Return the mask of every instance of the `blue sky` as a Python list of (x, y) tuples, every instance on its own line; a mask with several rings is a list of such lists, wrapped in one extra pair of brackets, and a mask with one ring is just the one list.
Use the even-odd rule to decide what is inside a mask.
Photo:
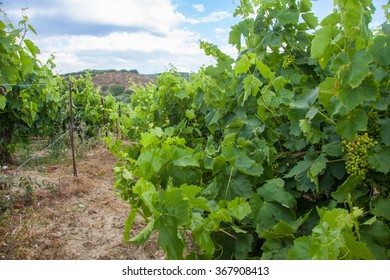
[[(238, 22), (239, 18), (233, 18), (232, 14), (240, 0), (57, 0), (2, 0), (3, 8), (14, 23), (21, 19), (21, 8), (28, 8), (25, 13), (30, 18), (30, 22), (38, 32), (38, 36), (29, 35), (41, 50), (41, 60), (45, 61), (51, 54), (55, 54), (56, 71), (60, 73), (74, 72), (86, 69), (136, 69), (141, 73), (156, 73), (169, 69), (172, 64), (178, 71), (196, 71), (201, 66), (213, 63), (212, 59), (205, 56), (199, 48), (199, 40), (204, 40), (219, 46), (221, 50), (235, 57), (235, 50), (228, 43), (228, 36), (231, 26)], [(333, 0), (319, 0), (313, 2), (313, 9), (318, 17), (322, 18), (331, 12)], [(373, 20), (373, 24), (380, 24), (385, 20), (381, 7), (387, 0), (374, 0), (374, 5), (379, 9)]]

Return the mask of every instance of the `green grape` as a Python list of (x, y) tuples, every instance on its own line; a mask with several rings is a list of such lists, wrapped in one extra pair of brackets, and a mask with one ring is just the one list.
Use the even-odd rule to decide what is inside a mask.
[(286, 55), (286, 57), (285, 55), (283, 59), (283, 63), (282, 67), (285, 68), (286, 68), (295, 63), (295, 57), (292, 55)]
[(377, 143), (370, 138), (368, 133), (364, 133), (363, 135), (357, 135), (354, 139), (350, 140), (343, 140), (342, 143), (344, 145), (343, 149), (346, 153), (346, 170), (348, 174), (353, 175), (361, 176), (364, 180), (368, 171), (368, 149), (374, 146)]
[(381, 130), (378, 120), (379, 116), (378, 117), (378, 112), (374, 110), (370, 110), (367, 114), (368, 120), (368, 124), (367, 128), (368, 134), (371, 138), (375, 139), (379, 139), (380, 138)]

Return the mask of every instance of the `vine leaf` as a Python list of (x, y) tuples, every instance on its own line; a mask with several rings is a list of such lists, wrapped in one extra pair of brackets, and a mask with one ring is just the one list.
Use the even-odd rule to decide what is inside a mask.
[(164, 162), (163, 157), (162, 159), (163, 154), (162, 150), (158, 148), (153, 148), (142, 153), (139, 157), (137, 161), (137, 165), (139, 166), (142, 173), (147, 180), (148, 180), (155, 174), (160, 170)]
[(263, 200), (259, 194), (254, 194), (250, 202), (252, 210), (253, 220), (253, 224), (256, 225), (256, 231), (261, 232), (272, 227), (277, 224), (281, 220), (287, 221), (287, 223), (295, 220), (295, 216), (285, 207), (275, 202), (271, 202)]
[(185, 149), (176, 147), (173, 148), (174, 151), (172, 157), (172, 161), (174, 165), (183, 167), (190, 166), (198, 167), (199, 166), (199, 162), (195, 159), (193, 154), (189, 151)]
[(0, 109), (3, 110), (4, 110), (5, 106), (6, 106), (6, 102), (7, 100), (5, 96), (1, 95), (0, 96)]
[(308, 13), (302, 14), (302, 17), (308, 26), (309, 28), (313, 29), (317, 27), (319, 23), (318, 20), (318, 18), (313, 14), (315, 13), (310, 12)]
[(276, 16), (277, 19), (281, 25), (292, 24), (297, 24), (299, 19), (299, 11), (295, 6), (294, 8), (293, 6), (288, 9), (284, 9), (279, 12), (278, 13)]
[(368, 119), (366, 115), (365, 111), (356, 109), (356, 110), (351, 111), (349, 115), (346, 115), (342, 117), (337, 121), (336, 128), (337, 133), (343, 137), (349, 140), (350, 140), (355, 137), (355, 136), (358, 132), (359, 131), (365, 131), (367, 126)]
[(374, 257), (370, 251), (365, 243), (360, 241), (357, 241), (355, 236), (353, 234), (349, 233), (344, 233), (345, 243), (345, 245), (348, 249), (348, 254), (343, 258), (346, 259), (355, 259), (372, 260), (375, 258)]
[(307, 220), (310, 215), (311, 211), (307, 212), (304, 217), (300, 217), (295, 221), (288, 223), (284, 221), (283, 220), (278, 222), (272, 229), (266, 230), (262, 232), (259, 232), (261, 238), (269, 239), (278, 238), (278, 239), (291, 236), (295, 233), (302, 224)]
[(370, 212), (375, 215), (380, 217), (384, 217), (385, 219), (390, 220), (390, 199), (388, 198), (377, 197), (372, 203), (371, 206), (371, 210)]
[(349, 71), (348, 80), (348, 84), (353, 88), (354, 88), (358, 87), (361, 83), (367, 76), (370, 72), (369, 71), (369, 65), (373, 60), (372, 56), (365, 50), (361, 50), (357, 52), (353, 56), (352, 60), (351, 65), (348, 70)]
[(340, 91), (339, 96), (340, 100), (347, 108), (352, 109), (359, 105), (361, 105), (367, 101), (376, 101), (379, 93), (377, 85), (375, 81), (371, 77), (365, 79), (358, 87), (352, 88), (347, 86), (343, 87), (340, 87)]
[(372, 169), (383, 173), (386, 174), (390, 172), (390, 160), (389, 162), (390, 154), (390, 149), (386, 147), (383, 147), (380, 151), (374, 154), (369, 155), (368, 158), (369, 167)]
[(230, 201), (227, 202), (227, 208), (229, 211), (232, 217), (234, 217), (238, 219), (238, 220), (242, 220), (243, 219), (252, 212), (250, 205), (246, 200), (245, 198), (240, 197), (236, 197), (234, 200)]
[(314, 39), (312, 41), (311, 52), (312, 58), (318, 58), (320, 64), (322, 68), (326, 68), (325, 67), (329, 61), (332, 55), (332, 42), (334, 35), (334, 27), (332, 26), (324, 26), (324, 27), (316, 31)]
[(155, 221), (153, 217), (149, 222), (137, 235), (130, 239), (130, 241), (138, 245), (143, 244), (148, 240), (149, 240), (150, 235), (154, 229), (155, 223)]
[(374, 39), (374, 40), (373, 44), (370, 49), (371, 52), (375, 60), (379, 65), (384, 66), (388, 66), (390, 63), (390, 55), (389, 57), (390, 49), (390, 36), (382, 37), (384, 36), (379, 36)]
[(284, 186), (285, 184), (284, 180), (280, 178), (276, 178), (274, 179), (268, 180), (266, 184), (265, 184), (257, 190), (257, 193), (261, 195), (266, 201), (274, 202), (278, 202), (279, 203), (285, 207), (290, 208), (292, 208), (296, 206), (296, 201), (293, 195), (285, 190)]
[(331, 193), (332, 197), (339, 203), (342, 203), (346, 201), (349, 194), (351, 194), (361, 181), (361, 178), (355, 175), (352, 175), (348, 177), (348, 178), (343, 184), (338, 187), (337, 191)]
[(201, 213), (196, 212), (192, 214), (191, 225), (191, 229), (193, 233), (195, 236), (196, 241), (199, 246), (201, 250), (203, 250), (210, 255), (214, 253), (215, 249), (214, 241), (212, 239), (210, 235), (210, 233), (207, 226), (207, 222), (205, 222), (206, 219), (202, 217)]
[(154, 225), (157, 229), (159, 233), (158, 242), (161, 247), (166, 251), (169, 259), (181, 259), (182, 257), (184, 247), (184, 243), (179, 231), (180, 226), (189, 223), (190, 219), (189, 214), (189, 203), (187, 200), (183, 200), (182, 195), (182, 191), (179, 189), (169, 189), (164, 191), (160, 191), (158, 195), (158, 201), (156, 208), (159, 214)]
[(237, 75), (241, 73), (246, 73), (248, 72), (250, 68), (252, 63), (248, 56), (249, 55), (243, 55), (236, 63), (234, 67), (235, 73)]
[(382, 119), (377, 122), (381, 125), (381, 137), (383, 142), (386, 146), (390, 146), (390, 119), (386, 119), (382, 120)]

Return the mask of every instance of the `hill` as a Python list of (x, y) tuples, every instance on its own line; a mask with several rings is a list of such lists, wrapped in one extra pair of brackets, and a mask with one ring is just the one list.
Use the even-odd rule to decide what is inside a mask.
[(78, 76), (83, 75), (88, 72), (92, 75), (92, 81), (95, 87), (99, 89), (101, 94), (104, 95), (110, 93), (119, 101), (125, 102), (129, 102), (131, 92), (129, 88), (134, 81), (137, 85), (145, 85), (155, 81), (154, 77), (150, 75), (145, 75), (141, 74), (136, 70), (118, 70), (110, 69), (108, 70), (85, 70), (83, 71), (64, 74), (65, 77), (70, 76)]
[[(63, 75), (64, 77), (73, 76), (78, 77), (78, 76), (86, 74), (87, 72), (91, 74), (93, 83), (95, 87), (99, 89), (101, 94), (104, 95), (111, 93), (117, 101), (121, 101), (126, 103), (130, 101), (131, 90), (129, 88), (134, 81), (138, 85), (146, 85), (155, 82), (157, 78), (161, 73), (151, 74), (140, 74), (136, 69), (128, 70), (123, 69), (121, 70), (110, 69), (106, 70), (88, 70), (90, 69), (78, 72), (68, 73)], [(189, 78), (190, 74), (186, 72), (178, 72), (181, 76), (187, 79)]]

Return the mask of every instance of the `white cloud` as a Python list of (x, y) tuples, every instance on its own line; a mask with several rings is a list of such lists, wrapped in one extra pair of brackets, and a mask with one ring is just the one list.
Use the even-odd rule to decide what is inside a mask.
[(199, 40), (203, 39), (200, 34), (191, 31), (175, 29), (164, 36), (160, 36), (145, 32), (130, 33), (124, 32), (114, 32), (105, 36), (85, 35), (58, 35), (40, 39), (38, 43), (44, 53), (53, 53), (56, 57), (55, 62), (60, 73), (71, 72), (88, 68), (96, 69), (109, 68), (116, 68), (120, 69), (137, 68), (142, 72), (164, 71), (169, 64), (173, 64), (178, 70), (183, 71), (191, 70), (194, 71), (202, 65), (210, 62), (199, 47)]
[(126, 32), (114, 32), (105, 36), (85, 35), (70, 35), (52, 36), (41, 40), (41, 43), (47, 47), (49, 51), (54, 51), (61, 50), (65, 52), (94, 51), (92, 50), (123, 51), (134, 51), (142, 53), (163, 52), (177, 54), (186, 54), (190, 55), (199, 54), (199, 41), (201, 38), (200, 34), (189, 31), (176, 29), (164, 36), (160, 36), (145, 32), (128, 33)]
[[(49, 6), (37, 5), (26, 11), (29, 17), (42, 24), (51, 25), (47, 22), (53, 23), (53, 27), (47, 27), (47, 34), (56, 34), (37, 38), (36, 42), (42, 53), (41, 58), (43, 62), (52, 52), (55, 56), (56, 71), (63, 73), (78, 71), (85, 69), (137, 69), (142, 73), (152, 73), (166, 70), (171, 64), (180, 71), (196, 71), (200, 66), (212, 63), (212, 59), (206, 56), (199, 47), (199, 40), (207, 40), (200, 33), (184, 29), (182, 24), (187, 23), (187, 29), (189, 24), (218, 22), (232, 16), (229, 12), (223, 11), (214, 12), (199, 18), (187, 18), (179, 12), (174, 4), (175, 0), (60, 0), (50, 2)], [(196, 4), (191, 7), (199, 12), (206, 11), (205, 6), (201, 4)], [(216, 34), (222, 37), (224, 32), (222, 29), (215, 29)], [(61, 24), (68, 28), (60, 28)]]
[(186, 22), (193, 24), (205, 23), (216, 22), (221, 21), (229, 17), (231, 17), (231, 15), (229, 12), (225, 11), (222, 11), (218, 12), (214, 12), (207, 16), (201, 18), (195, 19), (190, 18), (186, 18), (185, 21)]
[[(69, 0), (63, 1), (53, 2), (50, 8), (44, 7), (28, 9), (27, 13), (31, 18), (43, 15), (56, 15), (60, 17), (69, 19), (76, 22), (100, 25), (105, 25), (137, 28), (156, 33), (166, 33), (176, 28), (185, 21), (185, 16), (181, 13), (177, 11), (171, 0), (114, 0), (110, 1), (104, 0)], [(16, 10), (12, 13), (21, 13)]]
[(205, 10), (205, 8), (203, 4), (195, 4), (191, 6), (198, 12), (204, 12)]
[(30, 18), (42, 16), (50, 16), (57, 15), (60, 13), (58, 9), (52, 8), (44, 8), (46, 9), (38, 8), (28, 8), (23, 12), (22, 13), (21, 9), (12, 9), (7, 11), (7, 15), (15, 18), (20, 19), (22, 18), (22, 14), (24, 14), (28, 16)]

